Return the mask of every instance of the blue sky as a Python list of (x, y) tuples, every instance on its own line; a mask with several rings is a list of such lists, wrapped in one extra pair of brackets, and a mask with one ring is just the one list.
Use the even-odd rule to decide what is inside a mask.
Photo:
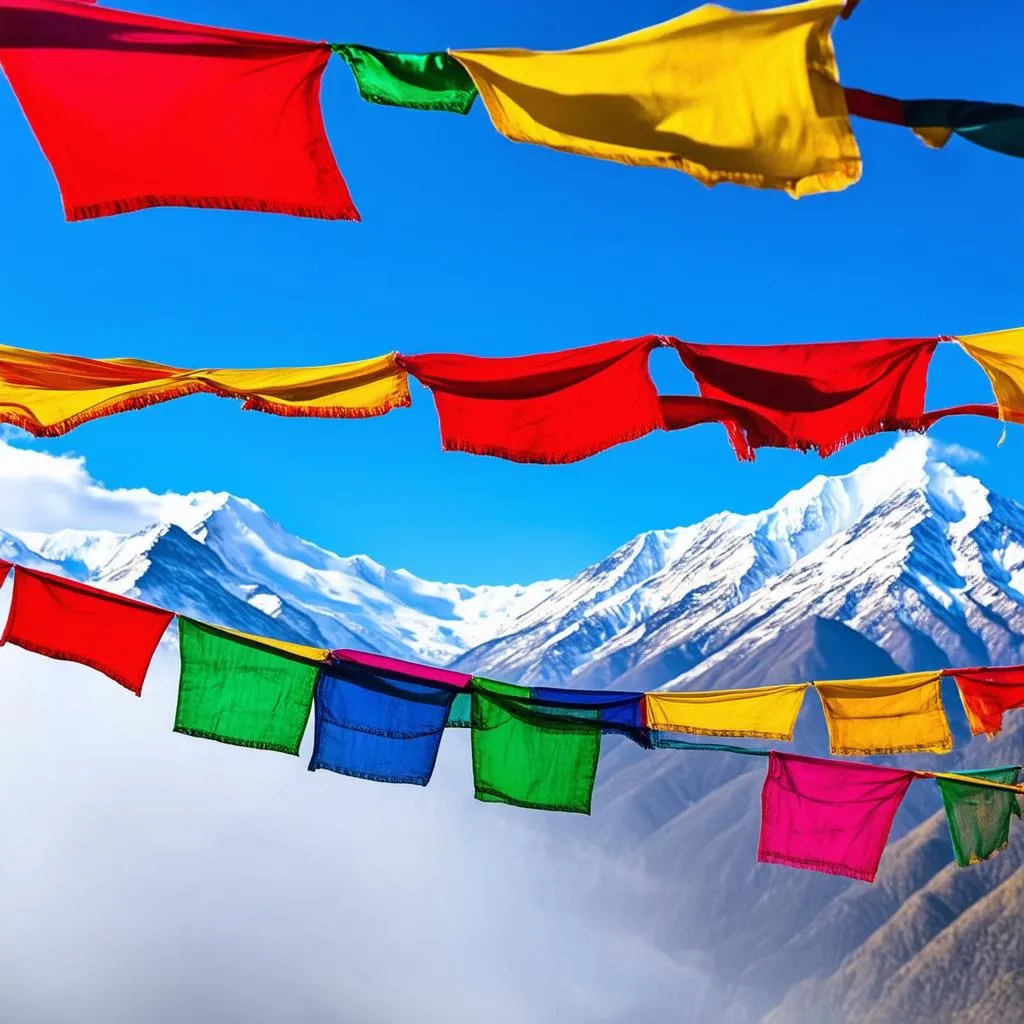
[[(344, 65), (334, 61), (324, 79), (323, 102), (331, 143), (364, 221), (358, 225), (216, 211), (158, 210), (73, 225), (64, 224), (56, 185), (8, 89), (0, 89), (0, 235), (0, 341), (39, 349), (99, 356), (129, 355), (184, 365), (249, 366), (332, 362), (397, 350), (516, 354), (656, 332), (708, 343), (789, 342), (977, 332), (1024, 324), (1021, 306), (1024, 163), (953, 140), (944, 152), (929, 151), (902, 129), (857, 122), (865, 178), (847, 192), (800, 200), (723, 185), (710, 191), (680, 173), (632, 168), (511, 144), (494, 132), (479, 102), (469, 118), (364, 105)], [(229, 491), (253, 499), (293, 531), (343, 553), (362, 551), (427, 577), (475, 583), (522, 581), (571, 573), (643, 529), (689, 523), (724, 507), (743, 512), (762, 507), (819, 472), (842, 473), (886, 450), (892, 438), (870, 438), (825, 461), (791, 452), (766, 452), (753, 465), (736, 463), (720, 426), (656, 435), (570, 467), (524, 466), (441, 451), (432, 401), (417, 388), (413, 408), (365, 422), (287, 420), (240, 411), (233, 403), (198, 397), (92, 424), (39, 448), (85, 454), (91, 472), (110, 486)], [(247, 3), (138, 0), (132, 9), (243, 29), (412, 50), (501, 45), (559, 49), (605, 38), (680, 14), (687, 4), (662, 0), (495, 4), (453, 0), (352, 5)], [(864, 0), (853, 18), (834, 31), (843, 83), (910, 98), (948, 96), (1024, 103), (1019, 57), (1024, 5), (1008, 0), (969, 6), (958, 0)], [(958, 419), (939, 426), (934, 436), (980, 450), (988, 460), (981, 474), (999, 491), (1024, 498), (1019, 478), (1024, 428), (1012, 428), (1002, 448), (996, 423)], [(991, 399), (981, 371), (956, 349), (944, 345), (932, 365), (930, 406)], [(668, 352), (658, 352), (652, 366), (662, 391), (693, 392), (693, 384)]]

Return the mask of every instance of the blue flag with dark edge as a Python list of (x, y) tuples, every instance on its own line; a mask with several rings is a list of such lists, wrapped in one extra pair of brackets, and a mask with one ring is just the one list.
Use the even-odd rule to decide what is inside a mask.
[(644, 720), (643, 704), (644, 694), (636, 692), (573, 690), (544, 687), (531, 688), (531, 694), (534, 700), (543, 704), (544, 714), (550, 717), (579, 717), (589, 720), (595, 720), (602, 733), (616, 733), (625, 735), (646, 749), (651, 747), (650, 735)]

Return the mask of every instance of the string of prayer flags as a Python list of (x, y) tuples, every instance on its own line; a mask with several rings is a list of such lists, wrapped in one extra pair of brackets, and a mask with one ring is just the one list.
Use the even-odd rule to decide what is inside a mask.
[[(1019, 797), (1013, 792), (982, 787), (944, 777), (935, 777), (942, 797), (957, 864), (964, 867), (986, 860), (1008, 845), (1011, 816), (1021, 817)], [(1020, 766), (963, 771), (959, 775), (1007, 784), (1017, 784)]]
[(278, 645), (269, 644), (179, 616), (180, 674), (177, 708), (174, 728), (176, 732), (236, 745), (297, 754), (308, 721), (320, 664), (297, 656)]
[(475, 678), (472, 689), (472, 724), (471, 741), (475, 796), (480, 801), (505, 803), (526, 808), (589, 814), (601, 745), (600, 710), (580, 705), (572, 716), (557, 713), (546, 715), (544, 704), (533, 696), (529, 688)]
[(355, 418), (375, 416), (410, 404), (407, 373), (399, 367), (397, 353), (351, 362), (317, 367), (293, 368), (188, 370), (136, 359), (95, 359), (37, 352), (0, 345), (0, 421), (22, 428), (35, 436), (59, 436), (91, 420), (193, 394), (202, 393), (243, 400), (243, 409), (288, 416)]
[(759, 446), (818, 451), (824, 458), (852, 441), (882, 431), (918, 429), (924, 410), (927, 371), (938, 338), (911, 339), (840, 342), (811, 345), (726, 346), (673, 342), (683, 363), (695, 375), (702, 398), (724, 403), (730, 411), (722, 418), (737, 456), (749, 462)]
[(383, 667), (371, 668), (354, 660), (345, 660), (323, 667), (316, 690), (315, 744), (309, 770), (326, 769), (342, 774), (382, 782), (427, 786), (433, 771), (451, 703), (457, 691), (451, 687), (423, 681), (430, 678), (431, 669), (411, 674)]
[(809, 684), (791, 684), (745, 689), (688, 692), (676, 691), (649, 692), (645, 695), (647, 724), (651, 730), (659, 732), (682, 732), (699, 735), (726, 736), (785, 740), (792, 741), (796, 720)]
[(154, 652), (173, 616), (170, 612), (115, 594), (21, 566), (16, 566), (10, 610), (0, 645), (8, 643), (50, 658), (75, 662), (99, 671), (139, 696)]
[(914, 776), (911, 772), (873, 765), (814, 758), (772, 751), (769, 755), (768, 770), (762, 792), (762, 816), (757, 860), (873, 882), (897, 811)]
[(101, 217), (163, 205), (269, 212), (327, 219), (359, 219), (326, 137), (320, 105), (320, 79), (331, 53), (328, 45), (202, 26), (62, 0), (1, 0), (0, 5), (0, 62), (58, 183), (68, 221)]
[(956, 669), (949, 672), (956, 681), (972, 735), (988, 734), (991, 738), (1002, 730), (1003, 715), (1006, 711), (1024, 707), (1024, 666), (966, 669)]
[(957, 100), (901, 100), (857, 89), (844, 89), (849, 114), (872, 120), (908, 127), (929, 147), (942, 148), (954, 134), (981, 147), (1013, 157), (1024, 157), (1024, 107), (1012, 104)]
[(941, 698), (941, 672), (935, 671), (866, 679), (814, 683), (824, 710), (832, 754), (875, 755), (924, 752), (947, 753), (953, 749), (953, 740)]
[(614, 445), (644, 436), (663, 424), (657, 392), (648, 370), (649, 353), (663, 341), (655, 335), (546, 354), (499, 358), (449, 354), (401, 356), (399, 364), (433, 392), (444, 450), (496, 456), (514, 461), (536, 463), (568, 463), (592, 456)]
[(477, 89), (465, 68), (448, 52), (418, 53), (393, 52), (352, 44), (335, 44), (330, 48), (343, 59), (352, 71), (360, 96), (368, 102), (423, 110), (446, 111), (462, 114), (468, 113), (477, 95)]
[(998, 404), (1000, 417), (1004, 421), (1024, 423), (1024, 327), (981, 334), (958, 336), (956, 339), (964, 350), (982, 367), (989, 379)]
[(471, 74), (496, 129), (510, 140), (633, 165), (681, 169), (709, 187), (720, 182), (783, 190), (795, 197), (846, 188), (860, 179), (861, 158), (847, 113), (830, 36), (831, 26), (842, 8), (841, 0), (813, 0), (765, 11), (737, 12), (710, 3), (664, 23), (603, 42), (559, 53), (509, 49), (451, 51)]

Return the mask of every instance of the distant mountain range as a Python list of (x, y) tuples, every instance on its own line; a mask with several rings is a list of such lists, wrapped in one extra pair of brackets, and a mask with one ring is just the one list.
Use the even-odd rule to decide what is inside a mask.
[[(852, 678), (954, 665), (1024, 663), (1024, 507), (943, 461), (924, 438), (905, 438), (883, 457), (843, 477), (818, 477), (763, 512), (747, 515), (722, 512), (694, 525), (644, 533), (569, 580), (487, 588), (429, 582), (361, 556), (342, 557), (295, 537), (248, 501), (224, 494), (191, 496), (174, 518), (129, 535), (99, 531), (46, 534), (0, 530), (0, 555), (237, 628), (330, 647), (350, 646), (463, 667), (492, 677), (535, 684), (628, 689), (733, 687), (827, 678)], [(901, 810), (878, 882), (873, 886), (755, 863), (763, 762), (727, 754), (643, 751), (624, 742), (609, 744), (601, 766), (596, 814), (585, 820), (538, 816), (538, 823), (608, 850), (651, 882), (644, 924), (662, 949), (714, 975), (714, 1002), (702, 1006), (680, 993), (680, 1020), (778, 1024), (889, 1024), (1024, 1021), (1024, 932), (1016, 926), (1024, 884), (1024, 827), (1018, 828), (1008, 850), (980, 868), (957, 869), (933, 788), (917, 783)], [(959, 743), (942, 767), (1019, 763), (1024, 757), (1024, 713), (996, 741), (968, 740), (954, 692), (945, 700)], [(825, 752), (821, 714), (811, 697), (798, 725), (799, 750)], [(903, 763), (929, 768), (941, 762), (909, 757)]]

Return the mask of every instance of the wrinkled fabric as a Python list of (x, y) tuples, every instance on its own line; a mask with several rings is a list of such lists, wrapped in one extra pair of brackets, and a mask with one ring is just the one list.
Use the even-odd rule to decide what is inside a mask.
[(400, 364), (422, 384), (432, 390), (440, 424), (443, 449), (495, 456), (519, 462), (566, 463), (586, 458), (619, 443), (642, 437), (663, 424), (658, 396), (647, 367), (650, 351), (662, 343), (659, 337), (649, 336), (547, 354), (497, 358), (450, 354), (400, 356)]
[(348, 65), (353, 74), (361, 97), (368, 102), (424, 110), (445, 111), (468, 114), (477, 94), (477, 90), (465, 68), (451, 55), (444, 52), (422, 53), (393, 52), (352, 44), (336, 44), (331, 47)]
[(647, 724), (652, 731), (676, 731), (702, 735), (792, 740), (796, 721), (809, 683), (734, 690), (685, 692), (677, 691), (658, 691), (645, 694)]
[(561, 688), (537, 687), (531, 689), (531, 696), (547, 718), (565, 717), (596, 721), (601, 732), (625, 735), (643, 747), (650, 747), (649, 732), (645, 718), (644, 694), (639, 692), (596, 690), (573, 690)]
[(72, 221), (129, 212), (157, 206), (178, 206), (271, 212), (327, 219), (359, 219), (326, 137), (320, 105), (320, 79), (331, 53), (327, 45), (190, 24), (61, 0), (1, 0), (0, 5), (0, 61), (24, 113), (58, 181), (66, 217)]
[(953, 748), (953, 741), (941, 697), (941, 672), (923, 672), (868, 679), (814, 683), (825, 713), (832, 754), (872, 755), (925, 752), (948, 753)]
[(152, 658), (173, 614), (161, 609), (69, 580), (16, 566), (9, 616), (0, 644), (8, 643), (51, 658), (83, 664), (106, 675), (139, 696)]
[(701, 398), (716, 404), (703, 410), (699, 399), (675, 400), (668, 410), (676, 427), (718, 418), (724, 424), (738, 458), (752, 461), (757, 447), (776, 447), (816, 451), (826, 457), (854, 440), (883, 431), (921, 429), (928, 367), (938, 338), (909, 339), (759, 346), (701, 345), (672, 341), (681, 359), (697, 380)]
[(410, 662), (373, 653), (344, 649), (337, 649), (331, 652), (334, 660), (347, 662), (390, 675), (403, 677), (416, 682), (430, 683), (457, 688), (465, 688), (473, 678), (471, 674)]
[(661, 166), (682, 170), (708, 186), (721, 182), (783, 190), (794, 196), (844, 189), (860, 179), (861, 159), (848, 117), (830, 37), (831, 26), (842, 7), (840, 0), (814, 0), (766, 11), (736, 12), (710, 3), (664, 23), (603, 42), (557, 53), (510, 49), (452, 51), (471, 74), (496, 129), (511, 140), (634, 165)]
[[(964, 867), (989, 859), (1008, 845), (1011, 816), (1021, 817), (1019, 798), (1015, 793), (972, 785), (947, 778), (936, 778), (941, 793), (957, 864)], [(1006, 784), (1017, 784), (1020, 766), (1002, 768), (962, 771), (957, 774)]]
[(487, 802), (500, 802), (526, 808), (589, 814), (601, 743), (600, 710), (579, 706), (571, 716), (559, 713), (546, 716), (543, 702), (535, 699), (528, 688), (476, 678), (472, 685), (472, 728), (471, 737), (475, 798)]
[(998, 404), (1001, 418), (1009, 422), (1024, 423), (1024, 327), (973, 335), (960, 335), (956, 339), (963, 349), (982, 367), (989, 379)]
[(316, 692), (316, 724), (315, 743), (309, 770), (326, 769), (350, 776), (381, 782), (427, 785), (431, 777), (451, 704), (457, 691), (453, 688), (415, 682), (405, 676), (347, 661), (340, 661), (322, 669)]
[(772, 751), (762, 794), (762, 818), (757, 860), (870, 882), (874, 880), (897, 811), (912, 780), (913, 773), (879, 766), (799, 756)]
[(968, 720), (972, 735), (986, 734), (991, 737), (1002, 731), (1003, 715), (1007, 711), (1024, 707), (1024, 665), (990, 668), (956, 669), (949, 672), (955, 679)]
[(295, 656), (274, 645), (269, 645), (180, 616), (178, 620), (181, 668), (174, 731), (236, 745), (297, 754), (309, 716), (320, 665)]
[(286, 416), (357, 418), (379, 415), (410, 404), (407, 375), (398, 367), (396, 354), (329, 366), (232, 370), (222, 369), (188, 370), (135, 359), (92, 359), (0, 346), (0, 422), (20, 427), (36, 436), (59, 436), (88, 421), (198, 393), (243, 400), (243, 408)]

